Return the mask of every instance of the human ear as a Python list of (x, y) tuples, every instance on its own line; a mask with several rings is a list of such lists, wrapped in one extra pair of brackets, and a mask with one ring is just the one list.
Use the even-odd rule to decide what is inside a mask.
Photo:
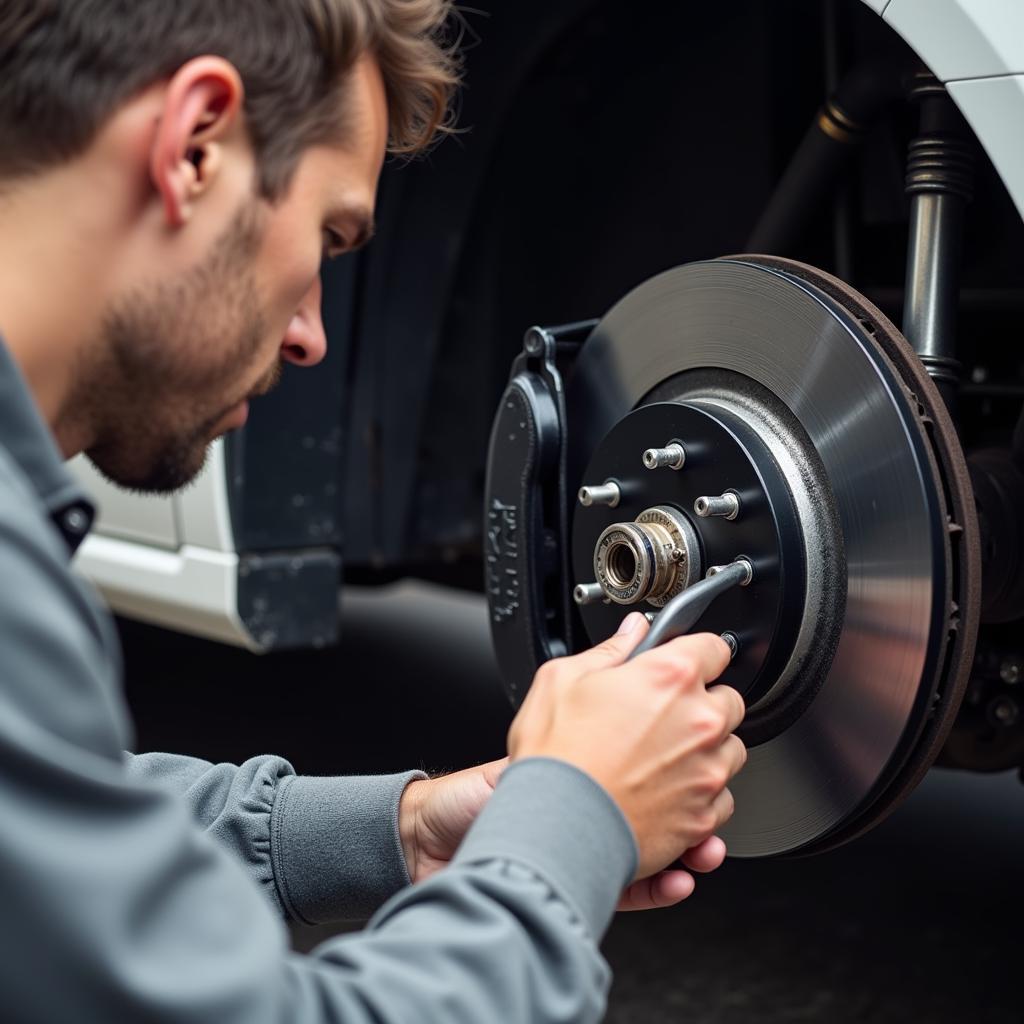
[(224, 140), (238, 127), (244, 94), (244, 88), (237, 70), (226, 60), (211, 55), (192, 59), (181, 67), (169, 81), (150, 157), (150, 173), (153, 184), (161, 196), (167, 225), (175, 229), (183, 226), (191, 216), (195, 202), (213, 183), (222, 167)]

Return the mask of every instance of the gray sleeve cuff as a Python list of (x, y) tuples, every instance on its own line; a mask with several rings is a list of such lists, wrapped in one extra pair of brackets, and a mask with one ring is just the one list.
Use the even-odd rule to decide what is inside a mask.
[(421, 772), (381, 776), (324, 777), (294, 776), (279, 781), (271, 815), (271, 858), (276, 885), (288, 916), (308, 924), (367, 918), (387, 899), (410, 881), (398, 829), (399, 800), (408, 782), (427, 777)]
[(494, 793), (462, 843), (453, 863), (466, 864), (498, 859), (522, 863), (547, 881), (581, 916), (597, 940), (604, 934), (624, 887), (633, 879), (639, 859), (633, 832), (621, 811), (604, 789), (586, 773), (566, 762), (549, 758), (530, 758), (514, 763), (504, 772)]

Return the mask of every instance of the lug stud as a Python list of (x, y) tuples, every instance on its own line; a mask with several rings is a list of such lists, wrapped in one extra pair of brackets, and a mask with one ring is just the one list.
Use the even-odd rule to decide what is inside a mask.
[(730, 490), (718, 496), (701, 496), (696, 499), (693, 507), (696, 515), (703, 518), (712, 517), (721, 517), (731, 520), (736, 520), (740, 510), (740, 503), (738, 495)]
[(675, 470), (681, 469), (685, 463), (686, 455), (684, 448), (680, 443), (673, 442), (662, 448), (651, 448), (644, 451), (643, 456), (643, 464), (647, 469), (668, 468)]
[(726, 631), (719, 635), (729, 648), (730, 652), (730, 661), (734, 660), (739, 650), (739, 643), (738, 639), (734, 633), (730, 631)]
[(621, 492), (619, 486), (613, 480), (608, 480), (604, 484), (596, 485), (585, 485), (580, 488), (578, 494), (579, 503), (584, 507), (603, 506), (614, 508), (618, 506), (621, 498)]
[(603, 589), (600, 584), (596, 582), (584, 584), (579, 584), (574, 588), (573, 597), (577, 605), (582, 606), (598, 602), (605, 599), (605, 594)]
[[(740, 557), (734, 560), (731, 565), (740, 565), (745, 569), (746, 577), (738, 584), (741, 586), (747, 586), (752, 580), (754, 575), (752, 563), (748, 559)], [(728, 565), (716, 565), (709, 568), (706, 574), (708, 578), (715, 576), (730, 566)]]

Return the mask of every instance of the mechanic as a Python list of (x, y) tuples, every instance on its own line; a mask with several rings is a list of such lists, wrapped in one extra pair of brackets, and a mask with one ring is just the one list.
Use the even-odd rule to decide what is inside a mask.
[[(326, 351), (319, 310), (321, 258), (354, 250), (370, 238), (377, 181), (386, 150), (417, 152), (445, 130), (458, 63), (444, 36), (448, 0), (0, 0), (0, 658), (0, 868), (3, 1018), (10, 1021), (439, 1021), (500, 1022), (595, 1021), (602, 1015), (609, 974), (597, 948), (614, 909), (669, 906), (690, 894), (694, 870), (713, 870), (725, 854), (715, 832), (733, 810), (727, 783), (746, 758), (734, 731), (744, 710), (736, 691), (707, 685), (729, 661), (725, 643), (707, 634), (680, 639), (621, 665), (647, 628), (635, 613), (606, 644), (542, 668), (508, 735), (508, 759), (436, 780), (415, 772), (385, 777), (303, 778), (279, 757), (257, 757), (237, 767), (166, 755), (125, 756), (131, 737), (113, 621), (69, 565), (94, 512), (62, 460), (84, 450), (111, 480), (137, 490), (167, 493), (193, 479), (213, 438), (244, 423), (250, 399), (272, 387), (284, 362), (312, 367)], [(288, 952), (284, 919), (319, 923), (376, 911), (365, 931), (330, 940), (308, 957)]]

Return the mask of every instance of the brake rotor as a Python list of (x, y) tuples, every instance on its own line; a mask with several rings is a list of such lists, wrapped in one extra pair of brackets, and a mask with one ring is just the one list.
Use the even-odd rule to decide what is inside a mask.
[[(644, 282), (611, 310), (584, 345), (567, 388), (569, 484), (613, 485), (618, 501), (576, 506), (572, 524), (572, 562), (576, 582), (618, 597), (583, 602), (578, 612), (590, 642), (605, 640), (629, 609), (656, 612), (671, 588), (681, 585), (670, 564), (674, 558), (692, 578), (740, 555), (752, 561), (756, 572), (750, 586), (732, 591), (709, 608), (695, 630), (729, 631), (738, 641), (737, 656), (722, 678), (743, 692), (749, 711), (741, 733), (749, 748), (748, 764), (732, 784), (737, 811), (722, 833), (733, 855), (750, 857), (819, 850), (843, 842), (879, 822), (914, 786), (937, 755), (960, 704), (973, 653), (980, 592), (977, 529), (969, 480), (957, 436), (940, 397), (911, 348), (888, 320), (854, 291), (819, 271), (789, 261), (747, 256), (686, 265)], [(646, 449), (669, 451), (659, 464), (644, 465)], [(680, 465), (669, 464), (673, 443), (685, 453)], [(630, 570), (643, 574), (643, 588), (631, 589)]]

